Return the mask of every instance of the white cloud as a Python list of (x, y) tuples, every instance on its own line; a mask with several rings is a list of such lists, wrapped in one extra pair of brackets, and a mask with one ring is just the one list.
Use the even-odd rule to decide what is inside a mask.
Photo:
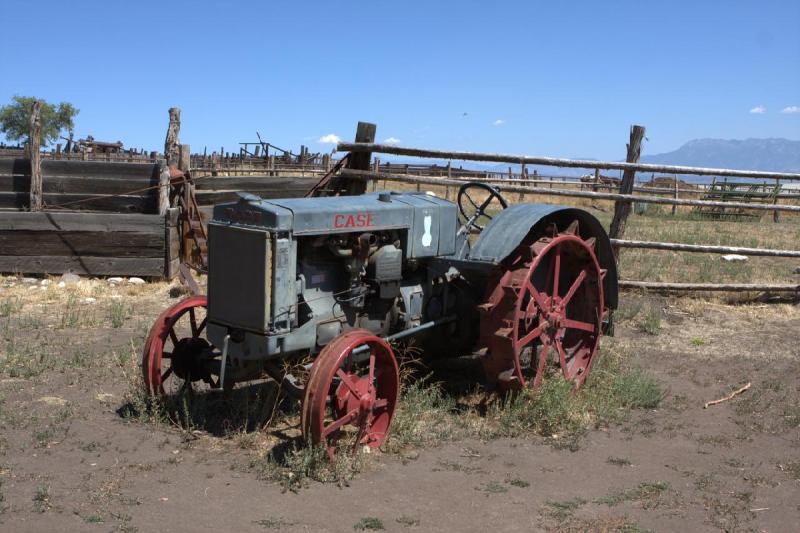
[(787, 114), (800, 113), (800, 106), (787, 106), (780, 112)]
[(497, 119), (492, 123), (494, 127), (495, 126), (500, 126), (504, 124), (505, 124), (505, 120), (501, 119)]
[(393, 137), (389, 137), (382, 142), (385, 144), (395, 144), (393, 145), (400, 144), (402, 141), (400, 139)]
[(762, 114), (766, 112), (766, 108), (762, 105), (759, 105), (755, 107), (751, 109), (750, 109), (749, 113), (754, 114)]
[(340, 142), (341, 140), (338, 136), (332, 133), (323, 136), (319, 138), (317, 142), (323, 144), (336, 144)]

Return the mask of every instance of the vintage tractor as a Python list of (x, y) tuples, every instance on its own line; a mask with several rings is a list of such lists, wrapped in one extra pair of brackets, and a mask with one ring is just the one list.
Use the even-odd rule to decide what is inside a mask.
[[(590, 373), (602, 333), (608, 330), (617, 299), (616, 267), (609, 240), (600, 223), (589, 213), (575, 208), (536, 204), (509, 205), (495, 188), (479, 182), (462, 185), (455, 203), (424, 193), (379, 192), (353, 196), (268, 200), (242, 193), (238, 201), (216, 206), (209, 227), (208, 296), (193, 296), (166, 310), (154, 323), (145, 345), (142, 364), (145, 385), (152, 395), (194, 387), (228, 390), (237, 383), (271, 377), (302, 401), (302, 433), (310, 443), (326, 445), (330, 454), (343, 445), (378, 447), (387, 438), (401, 387), (392, 342), (412, 337), (428, 357), (473, 355), (482, 359), (486, 389), (501, 392), (539, 386), (549, 360), (559, 365), (565, 377), (579, 387)], [(306, 360), (307, 379), (299, 380), (286, 371), (294, 361), (299, 369)]]

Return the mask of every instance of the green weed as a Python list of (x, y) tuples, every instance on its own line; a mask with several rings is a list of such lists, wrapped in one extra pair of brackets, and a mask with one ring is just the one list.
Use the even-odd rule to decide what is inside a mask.
[(669, 483), (661, 481), (651, 483), (641, 483), (636, 487), (615, 492), (597, 499), (593, 503), (604, 504), (610, 507), (614, 506), (626, 501), (639, 501), (644, 503), (646, 508), (652, 506), (652, 504), (662, 493), (670, 488)]
[(354, 530), (359, 530), (363, 531), (368, 530), (385, 530), (383, 523), (379, 518), (375, 517), (364, 517), (359, 520), (353, 527)]

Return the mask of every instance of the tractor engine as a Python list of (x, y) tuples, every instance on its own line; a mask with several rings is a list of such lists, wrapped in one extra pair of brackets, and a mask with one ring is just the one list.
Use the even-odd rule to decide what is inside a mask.
[[(464, 305), (466, 296), (451, 281), (455, 275), (448, 264), (437, 259), (453, 255), (465, 237), (458, 235), (456, 205), (427, 194), (382, 192), (354, 197), (266, 200), (253, 195), (242, 194), (238, 202), (216, 206), (209, 228), (208, 337), (215, 346), (227, 345), (227, 356), (233, 366), (243, 367), (274, 358), (306, 353), (314, 354), (339, 335), (353, 328), (365, 329), (383, 337), (450, 315), (450, 335), (471, 337), (464, 342), (474, 342), (478, 329), (463, 327), (464, 321), (476, 316), (474, 305)], [(460, 311), (463, 316), (461, 321), (452, 318)]]

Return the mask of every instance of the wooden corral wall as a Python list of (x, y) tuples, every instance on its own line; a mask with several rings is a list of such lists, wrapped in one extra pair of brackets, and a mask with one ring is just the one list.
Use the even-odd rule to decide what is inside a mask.
[[(51, 209), (85, 210), (120, 213), (158, 213), (160, 163), (126, 163), (91, 161), (43, 160), (41, 165), (44, 208)], [(30, 161), (26, 159), (0, 159), (0, 209), (28, 209), (30, 196)]]
[(31, 274), (58, 274), (68, 272), (84, 275), (116, 275), (172, 278), (176, 274), (179, 261), (178, 209), (166, 209), (159, 183), (162, 179), (163, 163), (130, 163), (90, 161), (45, 160), (41, 162), (43, 211), (27, 211), (30, 200), (30, 161), (26, 159), (0, 159), (0, 272)]
[(178, 209), (170, 209), (166, 215), (59, 212), (0, 212), (0, 273), (58, 274), (68, 272), (84, 275), (122, 275), (172, 278), (178, 270), (179, 244), (177, 229)]

